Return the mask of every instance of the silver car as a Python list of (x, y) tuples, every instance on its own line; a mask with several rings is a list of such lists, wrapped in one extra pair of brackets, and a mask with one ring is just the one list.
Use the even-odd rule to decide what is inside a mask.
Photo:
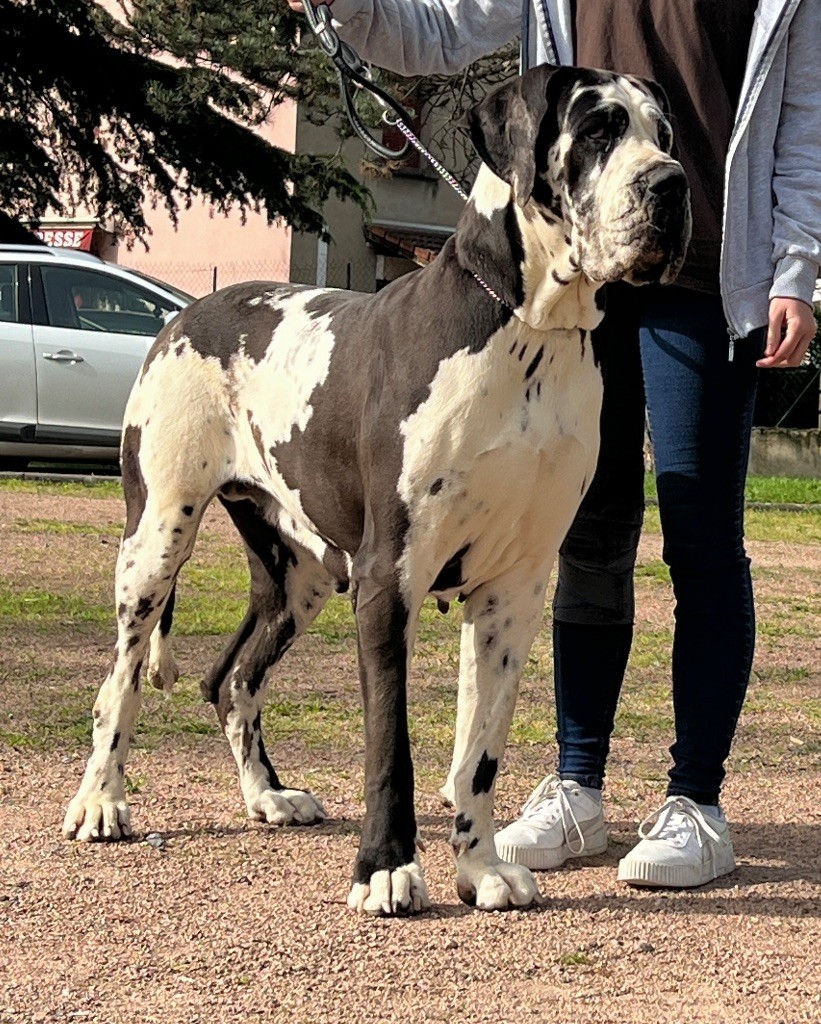
[(128, 395), (158, 330), (194, 299), (183, 292), (131, 270), (107, 263), (87, 253), (39, 246), (0, 245), (0, 468), (22, 469), (30, 460), (116, 462), (124, 412)]

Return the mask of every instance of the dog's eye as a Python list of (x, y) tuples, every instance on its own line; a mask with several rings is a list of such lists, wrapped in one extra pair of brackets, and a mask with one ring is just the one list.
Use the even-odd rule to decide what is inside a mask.
[(584, 120), (579, 128), (580, 137), (595, 144), (610, 144), (624, 132), (628, 121), (626, 111), (619, 107), (610, 107), (592, 111)]
[(665, 153), (670, 153), (673, 145), (673, 136), (670, 128), (666, 121), (659, 119), (657, 122), (657, 131), (659, 146)]

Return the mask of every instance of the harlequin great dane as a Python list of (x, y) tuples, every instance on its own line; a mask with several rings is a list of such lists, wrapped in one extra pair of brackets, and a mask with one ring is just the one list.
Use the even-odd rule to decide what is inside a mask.
[(94, 707), (93, 749), (80, 789), (65, 815), (64, 834), (83, 841), (130, 835), (123, 774), (146, 655), (150, 682), (168, 689), (178, 675), (167, 643), (175, 578), (192, 551), (201, 515), (217, 495), (243, 538), (252, 572), (249, 611), (203, 684), (233, 751), (249, 816), (276, 824), (317, 822), (325, 813), (313, 794), (282, 785), (262, 743), (261, 715), (267, 672), (320, 611), (333, 590), (353, 589), (366, 734), (366, 811), (348, 904), (359, 911), (388, 914), (421, 910), (430, 904), (418, 856), (411, 759), (406, 718), (406, 685), (418, 614), (425, 597), (464, 601), (454, 762), (444, 790), (454, 807), (453, 843), (459, 896), (485, 910), (530, 905), (539, 895), (528, 869), (499, 861), (493, 842), (493, 795), (521, 672), (540, 622), (550, 567), (596, 465), (602, 380), (589, 334), (602, 318), (595, 296), (605, 281), (671, 281), (681, 263), (689, 234), (688, 190), (682, 168), (671, 156), (671, 131), (657, 88), (638, 79), (590, 70), (540, 67), (506, 83), (471, 111), (467, 126), (484, 164), (455, 233), (431, 266), (401, 278), (376, 295), (258, 282), (229, 287), (192, 305), (160, 334), (128, 402), (121, 453), (127, 517), (116, 569), (118, 637), (112, 665)]

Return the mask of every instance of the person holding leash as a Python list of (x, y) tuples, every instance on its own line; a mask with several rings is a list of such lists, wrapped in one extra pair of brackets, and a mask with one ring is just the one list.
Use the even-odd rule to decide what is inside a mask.
[(554, 665), (559, 751), (557, 770), (536, 787), (517, 820), (495, 836), (500, 857), (536, 869), (556, 868), (569, 859), (603, 852), (608, 844), (601, 796), (611, 735), (633, 635), (634, 611), (633, 573), (643, 517), (643, 439), (647, 407), (653, 443), (664, 549), (676, 600), (672, 666), (675, 731), (666, 801), (640, 824), (638, 845), (619, 863), (618, 879), (632, 885), (686, 888), (704, 884), (736, 867), (729, 828), (718, 801), (725, 767), (749, 680), (755, 641), (755, 614), (749, 563), (744, 546), (744, 493), (758, 368), (799, 366), (816, 331), (811, 302), (821, 256), (821, 71), (817, 51), (821, 0), (739, 0), (731, 4), (698, 4), (656, 0), (528, 0), (474, 0), (333, 0), (332, 13), (341, 37), (371, 63), (408, 75), (454, 73), (520, 35), (523, 70), (544, 62), (596, 67), (655, 79), (668, 94), (680, 157), (692, 186), (693, 236), (684, 266), (674, 286), (609, 286), (605, 319), (594, 335), (605, 379), (598, 470), (562, 547), (553, 610)]

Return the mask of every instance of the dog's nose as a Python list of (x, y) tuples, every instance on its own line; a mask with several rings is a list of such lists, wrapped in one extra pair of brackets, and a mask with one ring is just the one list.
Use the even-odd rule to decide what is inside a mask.
[(645, 177), (644, 182), (647, 197), (655, 201), (672, 202), (678, 202), (684, 199), (688, 190), (687, 178), (681, 169), (664, 166), (652, 169)]

